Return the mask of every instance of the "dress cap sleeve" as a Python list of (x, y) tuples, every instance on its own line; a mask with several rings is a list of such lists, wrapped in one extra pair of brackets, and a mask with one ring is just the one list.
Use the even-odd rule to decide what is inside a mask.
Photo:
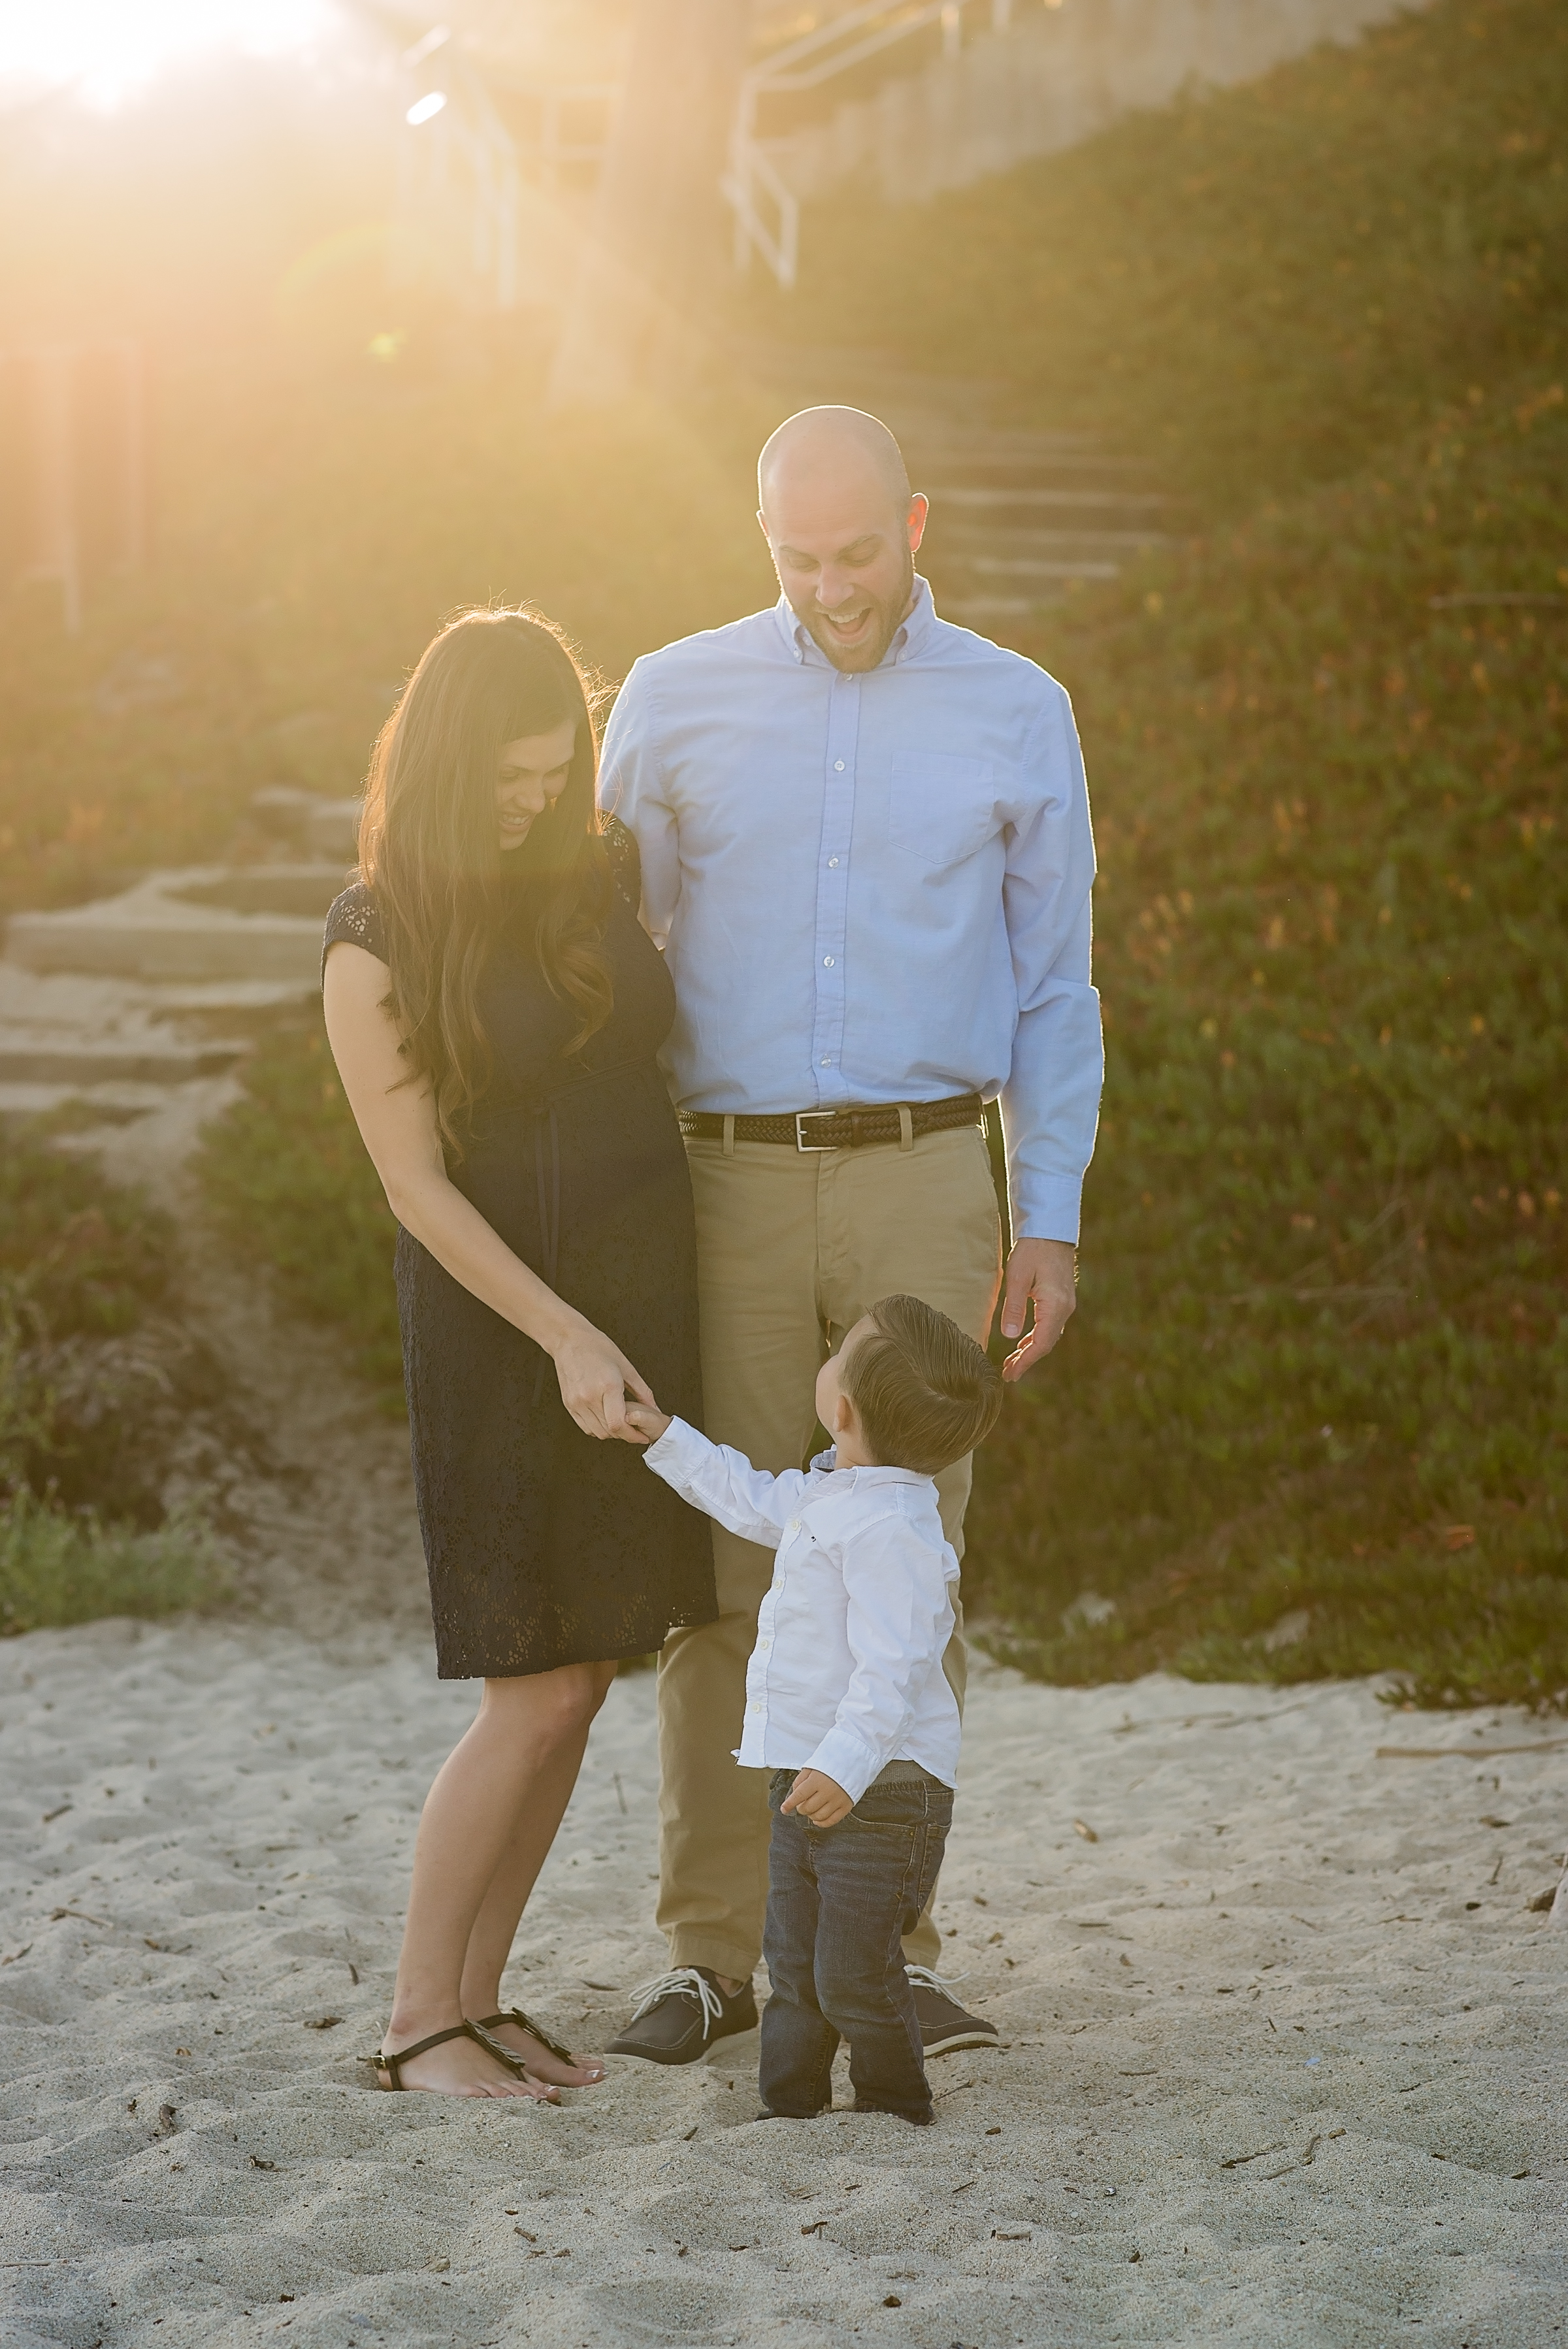
[(634, 914), (639, 911), (642, 894), (640, 853), (635, 836), (627, 826), (613, 814), (603, 818), (602, 836), (614, 885)]
[(338, 895), (328, 911), (325, 925), (322, 961), (324, 973), (327, 951), (335, 942), (354, 943), (381, 960), (387, 960), (385, 926), (368, 886), (356, 881)]

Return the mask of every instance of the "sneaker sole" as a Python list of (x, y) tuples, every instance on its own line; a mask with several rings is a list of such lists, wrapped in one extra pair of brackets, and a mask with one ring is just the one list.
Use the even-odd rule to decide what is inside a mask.
[(950, 2034), (923, 2042), (923, 2054), (927, 2059), (964, 2049), (978, 2047), (998, 2047), (1001, 2044), (999, 2035), (995, 2029), (975, 2027), (957, 2031)]

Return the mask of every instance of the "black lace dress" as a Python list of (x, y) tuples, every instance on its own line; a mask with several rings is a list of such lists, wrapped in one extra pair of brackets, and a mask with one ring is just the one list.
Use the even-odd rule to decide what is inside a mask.
[[(574, 1661), (637, 1656), (661, 1647), (670, 1628), (717, 1617), (708, 1524), (645, 1468), (637, 1447), (585, 1436), (564, 1410), (552, 1361), (542, 1350), (452, 1278), (407, 1230), (398, 1232), (396, 1270), (418, 1501), (430, 1580), (439, 1676), (452, 1678), (524, 1676)], [(616, 883), (604, 943), (615, 988), (614, 1013), (574, 1062), (562, 1057), (577, 1016), (549, 991), (533, 949), (523, 891), (481, 982), (480, 1009), (497, 1071), (451, 1179), (516, 1254), (623, 1350), (665, 1409), (700, 1424), (694, 1216), (684, 1146), (655, 1055), (675, 1016), (674, 990), (662, 958), (634, 916), (638, 894), (635, 842), (617, 824), (607, 840)], [(356, 884), (336, 900), (327, 918), (326, 945), (350, 940), (385, 959), (384, 936), (371, 893)]]

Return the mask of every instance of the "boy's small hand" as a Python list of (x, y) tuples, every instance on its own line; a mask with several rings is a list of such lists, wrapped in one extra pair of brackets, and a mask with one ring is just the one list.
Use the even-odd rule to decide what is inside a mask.
[(626, 1441), (640, 1444), (651, 1443), (662, 1436), (671, 1424), (671, 1416), (659, 1411), (656, 1407), (628, 1398), (624, 1407), (624, 1427), (623, 1431)]
[(798, 1812), (810, 1823), (820, 1827), (831, 1827), (845, 1817), (853, 1807), (853, 1799), (837, 1782), (817, 1770), (806, 1768), (798, 1772), (790, 1791), (779, 1806), (784, 1814)]

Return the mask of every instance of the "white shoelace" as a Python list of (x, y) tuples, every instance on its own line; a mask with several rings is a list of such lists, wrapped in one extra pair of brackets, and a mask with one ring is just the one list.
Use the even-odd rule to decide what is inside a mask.
[(952, 1995), (952, 1983), (966, 1978), (966, 1971), (949, 1977), (942, 1977), (932, 1968), (915, 1964), (906, 1964), (904, 1970), (907, 1977), (913, 1987), (928, 1989), (948, 1998), (954, 2005), (962, 2003)]
[(668, 1995), (682, 1994), (696, 1997), (703, 2011), (705, 2039), (711, 2026), (722, 2018), (723, 2003), (719, 1994), (698, 1970), (688, 1967), (672, 1970), (640, 1985), (634, 1993), (636, 2002), (631, 2020), (634, 2023)]

